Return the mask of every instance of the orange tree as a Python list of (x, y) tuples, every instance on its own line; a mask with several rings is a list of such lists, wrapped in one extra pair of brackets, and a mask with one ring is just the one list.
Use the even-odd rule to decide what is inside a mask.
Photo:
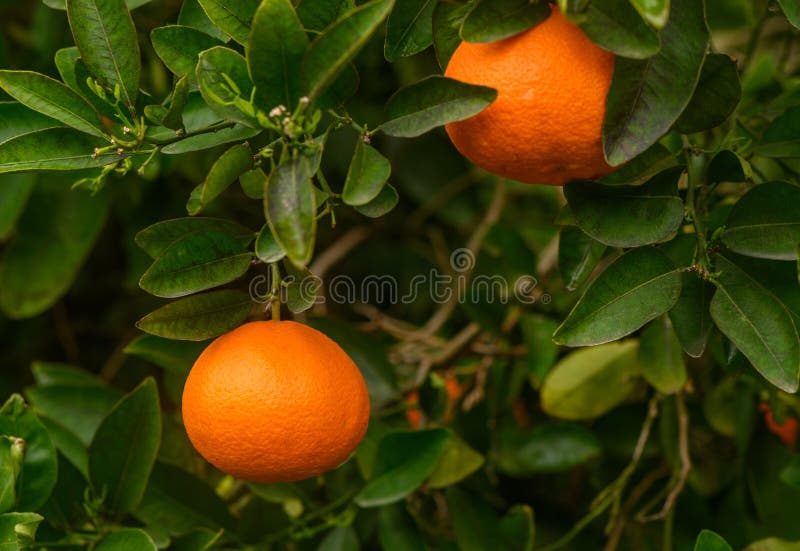
[[(800, 10), (795, 0), (0, 0), (0, 548), (17, 549), (797, 549), (800, 460), (795, 450), (800, 403)], [(200, 448), (226, 469), (220, 456), (246, 467), (307, 474), (326, 468), (327, 444), (345, 456), (363, 430), (312, 416), (336, 410), (364, 411), (340, 387), (351, 357), (367, 382), (370, 426), (356, 451), (341, 466), (298, 482), (249, 482), (216, 470), (191, 447), (180, 411), (184, 380), (210, 339), (265, 318), (289, 318), (314, 328), (214, 345), (212, 392), (235, 383), (247, 395), (239, 402), (226, 395), (225, 407), (203, 407), (202, 392), (192, 393), (192, 435), (214, 433)], [(300, 443), (319, 442), (321, 469), (282, 463)], [(237, 378), (280, 358), (287, 384)], [(614, 61), (612, 80), (585, 77), (588, 57)], [(582, 47), (545, 39), (555, 16)], [(278, 411), (272, 405), (297, 377), (314, 373)], [(443, 76), (453, 52), (466, 52), (452, 78)], [(506, 44), (526, 43), (510, 62), (502, 61)], [(472, 165), (452, 147), (445, 125), (459, 149), (494, 175)], [(565, 187), (517, 183), (502, 176)]]

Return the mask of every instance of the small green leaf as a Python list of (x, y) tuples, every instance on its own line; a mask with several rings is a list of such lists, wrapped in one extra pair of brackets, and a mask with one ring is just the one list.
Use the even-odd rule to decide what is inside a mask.
[(142, 318), (135, 324), (138, 328), (150, 334), (172, 339), (196, 341), (201, 341), (216, 337), (237, 327), (245, 321), (253, 305), (251, 297), (247, 293), (231, 290), (220, 290), (184, 298), (168, 304)]
[(675, 268), (667, 257), (652, 247), (631, 250), (616, 260), (593, 282), (552, 337), (557, 343), (568, 346), (582, 346), (606, 343), (626, 336), (667, 311), (676, 303), (681, 291), (681, 272)]
[(305, 83), (305, 90), (312, 99), (318, 98), (334, 81), (344, 68), (366, 44), (369, 39), (388, 15), (395, 0), (372, 0), (347, 13), (318, 36), (310, 45), (306, 52), (303, 64), (303, 71)]
[(432, 76), (396, 92), (388, 101), (385, 110), (387, 119), (379, 128), (386, 134), (399, 137), (417, 137), (441, 125), (466, 119), (479, 113), (495, 100), (497, 96), (496, 90), (487, 87), (471, 85), (441, 76)]
[(675, 128), (681, 133), (688, 134), (710, 129), (721, 125), (734, 111), (739, 103), (742, 93), (741, 85), (736, 62), (729, 56), (722, 54), (709, 54), (705, 59), (698, 83), (691, 100), (675, 124)]
[(794, 27), (800, 29), (800, 5), (799, 5), (791, 0), (778, 0), (778, 3), (781, 7), (787, 19)]
[(550, 416), (571, 420), (593, 419), (606, 413), (624, 401), (636, 387), (639, 374), (637, 359), (638, 341), (629, 340), (580, 349), (565, 356), (550, 372), (541, 389), (541, 407)]
[(102, 167), (123, 159), (130, 155), (125, 153), (109, 152), (95, 155), (95, 149), (108, 146), (108, 141), (68, 128), (49, 128), (12, 138), (0, 144), (0, 173), (47, 170), (64, 171)]
[(296, 9), (297, 13), (305, 28), (308, 31), (320, 32), (339, 19), (350, 10), (355, 9), (355, 4), (354, 0), (303, 0)]
[(572, 291), (580, 287), (591, 275), (598, 262), (604, 256), (607, 246), (590, 237), (579, 228), (572, 226), (565, 226), (560, 229), (559, 237), (558, 266), (567, 289)]
[(375, 466), (372, 475), (366, 485), (355, 497), (355, 503), (362, 507), (373, 507), (387, 505), (401, 500), (416, 489), (432, 474), (445, 451), (448, 443), (452, 436), (448, 430), (439, 428), (420, 431), (404, 431), (391, 433), (383, 437), (379, 444)]
[(216, 46), (222, 46), (221, 42), (205, 33), (190, 27), (175, 25), (171, 25), (153, 29), (150, 36), (153, 47), (157, 55), (174, 74), (180, 77), (188, 75), (194, 80), (199, 54), (204, 51)]
[(250, 139), (260, 134), (262, 130), (238, 124), (235, 126), (192, 136), (170, 144), (161, 149), (161, 153), (169, 155), (176, 155), (205, 150), (230, 143)]
[(563, 189), (578, 226), (592, 238), (609, 246), (622, 247), (637, 247), (669, 240), (676, 234), (684, 220), (684, 205), (678, 193), (678, 180), (682, 172), (682, 168), (667, 170), (641, 186), (610, 186), (588, 181), (576, 181), (567, 183)]
[(112, 533), (103, 539), (94, 549), (97, 551), (157, 551), (157, 547), (149, 535), (143, 530), (135, 528), (123, 528)]
[(748, 161), (734, 151), (728, 150), (722, 150), (715, 154), (709, 163), (708, 172), (709, 183), (734, 182), (744, 182), (752, 179), (752, 169)]
[(88, 453), (82, 440), (74, 433), (59, 423), (41, 415), (40, 420), (47, 431), (52, 441), (56, 448), (66, 460), (80, 472), (84, 479), (88, 479)]
[(544, 423), (529, 432), (510, 428), (500, 433), (500, 442), (497, 454), (497, 467), (504, 474), (518, 478), (524, 478), (541, 473), (554, 473), (568, 471), (599, 456), (601, 452), (600, 444), (595, 436), (587, 429), (579, 425), (560, 423)]
[(225, 42), (229, 42), (229, 37), (224, 33), (209, 19), (198, 0), (184, 0), (177, 20), (178, 25), (194, 28), (219, 40)]
[(0, 127), (0, 143), (19, 136), (37, 131), (62, 126), (59, 122), (27, 107), (17, 102), (0, 102), (0, 119), (3, 123)]
[(296, 109), (301, 93), (301, 67), (308, 42), (307, 36), (290, 0), (264, 0), (256, 12), (253, 21), (252, 31), (247, 48), (247, 61), (251, 77), (255, 85), (257, 97), (267, 112), (280, 104), (291, 110)]
[(460, 36), (464, 41), (481, 43), (498, 41), (520, 33), (546, 20), (552, 14), (548, 2), (532, 2), (528, 0), (479, 0), (468, 14), (461, 27)]
[(138, 93), (141, 68), (140, 52), (134, 24), (124, 0), (67, 0), (66, 4), (68, 18), (75, 42), (81, 54), (82, 59), (93, 76), (109, 91), (113, 93), (118, 89), (122, 100), (130, 109), (134, 109)]
[(391, 171), (391, 166), (388, 160), (382, 154), (362, 140), (358, 140), (350, 165), (342, 193), (342, 200), (347, 204), (353, 206), (365, 205), (377, 197), (390, 175)]
[(234, 237), (219, 231), (211, 230), (192, 233), (170, 245), (155, 261), (141, 278), (139, 284), (142, 289), (154, 295), (169, 298), (180, 297), (216, 287), (237, 279), (246, 273), (249, 268), (252, 257)]
[(464, 20), (471, 9), (471, 4), (454, 4), (446, 2), (437, 2), (433, 14), (433, 42), (436, 55), (440, 68), (444, 70), (461, 41), (459, 33)]
[(428, 479), (428, 487), (433, 488), (442, 488), (456, 484), (476, 471), (485, 463), (485, 458), (460, 438), (454, 435), (449, 441), (436, 467)]
[(601, 183), (609, 185), (640, 185), (650, 180), (658, 174), (677, 165), (678, 161), (675, 154), (658, 142), (606, 176), (598, 180)]
[(240, 185), (243, 191), (249, 198), (256, 199), (263, 199), (264, 190), (267, 182), (267, 176), (261, 168), (255, 168), (240, 175), (239, 179)]
[(36, 175), (28, 173), (4, 176), (0, 178), (0, 243), (4, 241), (11, 235), (15, 228), (18, 219), (25, 207), (36, 182)]
[(674, 14), (678, 10), (683, 7), (678, 0), (673, 0), (673, 5), (671, 9), (670, 4), (670, 0), (630, 0), (634, 7), (649, 24), (658, 29), (664, 28), (668, 23), (672, 23), (670, 17), (670, 13)]
[(316, 302), (318, 294), (322, 286), (322, 280), (315, 276), (306, 268), (297, 268), (290, 262), (284, 262), (284, 266), (288, 275), (281, 283), (284, 289), (285, 295), (285, 302), (288, 308), (291, 312), (296, 314), (304, 312), (312, 307)]
[(432, 21), (434, 9), (437, 3), (435, 0), (411, 0), (396, 3), (388, 19), (384, 49), (385, 58), (389, 61), (394, 61), (402, 57), (410, 56), (418, 53), (429, 47), (433, 41)]
[(752, 543), (742, 550), (744, 551), (800, 551), (800, 542), (796, 541), (791, 542), (777, 537), (768, 537), (770, 538), (761, 539)]
[(629, 0), (594, 0), (589, 5), (585, 17), (581, 17), (579, 24), (584, 33), (595, 43), (619, 56), (636, 59), (644, 59), (654, 55), (660, 50), (660, 42), (658, 34), (644, 22), (640, 16), (631, 5)]
[(258, 259), (267, 264), (276, 262), (282, 259), (286, 256), (286, 252), (282, 248), (275, 238), (270, 229), (268, 224), (265, 224), (257, 237), (255, 245), (255, 253)]
[(714, 532), (709, 530), (702, 530), (698, 536), (695, 544), (694, 551), (733, 551), (730, 545), (720, 536)]
[(639, 352), (639, 364), (643, 377), (657, 390), (663, 394), (671, 394), (679, 391), (685, 385), (687, 378), (686, 366), (683, 359), (681, 344), (673, 330), (670, 318), (662, 316), (649, 324), (641, 333)]
[(378, 511), (378, 531), (381, 547), (386, 551), (424, 551), (428, 549), (417, 525), (413, 518), (406, 509), (404, 503), (397, 503), (389, 506), (381, 507)]
[(0, 74), (0, 87), (21, 103), (34, 110), (61, 122), (80, 131), (103, 138), (105, 134), (99, 115), (89, 103), (70, 88), (62, 83), (44, 75), (29, 71), (16, 71), (2, 70)]
[(503, 519), (492, 508), (487, 500), (467, 492), (459, 487), (451, 487), (445, 494), (448, 511), (451, 518), (458, 548), (462, 551), (482, 551), (488, 549), (499, 551), (532, 551), (534, 534), (532, 511), (526, 506), (514, 506)]
[(196, 75), (202, 96), (210, 108), (223, 118), (239, 122), (255, 128), (258, 126), (253, 107), (250, 103), (253, 86), (248, 71), (247, 62), (241, 54), (227, 47), (217, 46), (202, 52), (199, 56), (196, 71)]
[(358, 551), (360, 547), (358, 536), (356, 532), (352, 526), (340, 526), (330, 530), (320, 543), (319, 547), (317, 547), (317, 551)]
[(534, 314), (526, 314), (520, 320), (520, 327), (523, 339), (528, 348), (527, 359), (527, 366), (535, 387), (539, 388), (546, 375), (555, 363), (559, 353), (559, 347), (552, 341), (552, 335), (558, 325), (555, 320)]
[(199, 0), (200, 4), (208, 17), (215, 26), (240, 44), (246, 45), (250, 34), (251, 22), (261, 0)]
[(251, 242), (255, 233), (233, 221), (219, 218), (187, 217), (183, 218), (162, 221), (152, 225), (138, 232), (135, 237), (135, 243), (153, 259), (161, 255), (170, 245), (192, 233), (216, 231), (228, 234), (245, 246)]
[(226, 189), (238, 179), (240, 175), (251, 168), (253, 163), (252, 154), (249, 143), (235, 145), (222, 154), (214, 163), (210, 169), (204, 181), (193, 190), (187, 204), (187, 212), (192, 216), (198, 214)]
[(178, 79), (171, 94), (170, 99), (169, 107), (165, 109), (162, 117), (160, 123), (166, 127), (176, 131), (184, 129), (183, 118), (183, 112), (188, 101), (190, 73)]
[(310, 162), (304, 155), (280, 165), (273, 170), (269, 178), (264, 198), (264, 207), (267, 220), (273, 235), (295, 265), (303, 266), (309, 262), (313, 253), (316, 231), (316, 211), (311, 179)]
[(89, 449), (89, 472), (92, 485), (99, 495), (105, 495), (104, 506), (113, 513), (123, 513), (132, 511), (142, 498), (160, 445), (162, 425), (158, 393), (155, 380), (148, 378), (118, 402), (98, 428)]
[(383, 216), (392, 210), (397, 204), (399, 200), (398, 194), (395, 188), (389, 184), (386, 184), (375, 198), (366, 204), (354, 207), (356, 211), (367, 217), (376, 218)]
[(21, 551), (24, 549), (29, 549), (34, 540), (38, 526), (44, 518), (40, 515), (35, 513), (26, 513), (10, 512), (12, 513), (0, 514), (0, 548), (7, 549), (10, 551)]

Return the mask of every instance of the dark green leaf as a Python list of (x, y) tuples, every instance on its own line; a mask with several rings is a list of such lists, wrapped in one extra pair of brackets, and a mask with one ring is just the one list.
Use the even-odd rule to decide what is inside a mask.
[(316, 302), (318, 294), (322, 286), (322, 280), (315, 276), (306, 268), (297, 268), (293, 266), (291, 262), (283, 262), (288, 276), (282, 281), (286, 306), (293, 313), (297, 314), (305, 311), (311, 308)]
[(77, 435), (57, 422), (47, 417), (41, 417), (40, 420), (50, 436), (51, 439), (56, 448), (73, 467), (82, 475), (84, 479), (88, 479), (88, 453), (84, 444)]
[(634, 339), (581, 349), (567, 355), (551, 370), (541, 389), (541, 407), (549, 416), (572, 420), (593, 419), (606, 413), (624, 401), (636, 387), (639, 372), (637, 360), (638, 344)]
[(353, 9), (356, 6), (354, 0), (302, 0), (297, 8), (297, 13), (305, 28), (310, 31), (320, 32), (337, 20), (348, 11)]
[(559, 237), (558, 266), (567, 289), (572, 291), (580, 287), (591, 275), (598, 262), (604, 256), (607, 246), (590, 237), (579, 228), (572, 226), (565, 226), (560, 229)]
[(667, 311), (676, 303), (681, 291), (681, 274), (663, 254), (652, 248), (632, 249), (613, 263), (592, 283), (554, 335), (554, 340), (560, 344), (570, 346), (585, 346), (613, 341), (631, 333)]
[(66, 292), (78, 273), (104, 224), (108, 208), (108, 198), (105, 193), (92, 197), (85, 193), (70, 190), (65, 182), (47, 178), (38, 182), (18, 223), (16, 234), (4, 251), (0, 263), (0, 307), (11, 318), (33, 317), (47, 309)]
[(228, 234), (245, 246), (251, 242), (255, 233), (233, 221), (219, 218), (189, 217), (161, 221), (142, 230), (135, 235), (135, 243), (153, 259), (161, 255), (169, 246), (191, 233), (215, 231)]
[(552, 340), (552, 335), (558, 325), (555, 320), (539, 315), (527, 314), (520, 319), (520, 326), (524, 342), (528, 348), (527, 358), (528, 370), (537, 388), (541, 385), (542, 381), (553, 366), (558, 356), (559, 348)]
[(246, 45), (250, 34), (251, 22), (261, 0), (199, 0), (200, 4), (208, 17), (216, 27), (242, 45)]
[(184, 0), (177, 20), (178, 25), (191, 27), (203, 32), (221, 41), (227, 42), (230, 38), (213, 24), (204, 11), (198, 0)]
[(710, 129), (720, 125), (731, 115), (738, 105), (742, 93), (740, 80), (736, 63), (733, 59), (726, 55), (720, 54), (710, 54), (705, 59), (698, 83), (691, 100), (675, 124), (675, 128), (681, 133), (688, 134)]
[(141, 358), (162, 368), (166, 371), (182, 375), (186, 375), (204, 348), (203, 344), (192, 342), (167, 339), (151, 335), (140, 335), (126, 346), (123, 350), (125, 354)]
[(307, 36), (290, 0), (264, 0), (256, 12), (253, 21), (253, 28), (247, 48), (247, 61), (251, 77), (256, 87), (256, 93), (263, 107), (268, 111), (281, 104), (291, 111), (297, 108), (301, 93), (301, 67), (308, 42)]
[(211, 109), (224, 119), (233, 120), (254, 127), (258, 126), (250, 99), (253, 87), (249, 74), (245, 58), (235, 51), (229, 48), (218, 46), (202, 52), (199, 56), (196, 71), (197, 80), (203, 98)]
[(121, 99), (129, 108), (134, 109), (138, 93), (141, 68), (140, 52), (134, 24), (124, 0), (66, 0), (67, 13), (75, 42), (88, 69), (99, 83), (113, 93), (118, 88)]
[(105, 384), (93, 374), (89, 372), (68, 364), (36, 361), (31, 366), (31, 372), (37, 385), (42, 386), (75, 385), (78, 386), (102, 386)]
[(428, 480), (428, 487), (433, 488), (442, 488), (456, 484), (476, 471), (484, 464), (485, 460), (483, 456), (472, 448), (459, 437), (453, 435), (434, 470)]
[(151, 538), (145, 531), (135, 528), (123, 528), (111, 534), (103, 539), (94, 549), (97, 551), (157, 551), (157, 547)]
[(240, 186), (246, 195), (253, 199), (263, 199), (264, 190), (266, 186), (267, 176), (261, 168), (256, 168), (243, 173), (239, 178)]
[(752, 179), (752, 170), (748, 161), (736, 153), (730, 150), (723, 150), (715, 154), (709, 164), (708, 171), (708, 178), (710, 183), (731, 182), (743, 182)]
[(687, 373), (682, 354), (682, 347), (674, 331), (669, 317), (662, 316), (649, 324), (641, 333), (639, 352), (639, 364), (643, 377), (657, 390), (663, 394), (671, 394), (679, 391), (687, 381)]
[(800, 339), (794, 318), (785, 305), (771, 292), (725, 257), (716, 256), (716, 269), (719, 273), (715, 282), (717, 289), (711, 303), (711, 315), (717, 326), (750, 361), (755, 368), (771, 383), (786, 392), (793, 393), (798, 389), (798, 379), (800, 375)]
[(13, 233), (18, 219), (25, 207), (36, 182), (36, 176), (32, 174), (14, 174), (0, 177), (0, 242), (4, 241)]
[(374, 199), (380, 192), (390, 175), (391, 171), (391, 166), (388, 160), (382, 154), (362, 140), (358, 140), (350, 165), (342, 194), (342, 200), (347, 204), (353, 206), (365, 205)]
[(95, 150), (108, 145), (108, 141), (68, 128), (50, 128), (14, 137), (0, 144), (0, 173), (47, 170), (65, 171), (101, 167), (123, 159), (129, 155), (110, 152), (95, 155)]
[[(66, 10), (66, 0), (43, 0), (44, 4), (53, 9)], [(125, 3), (129, 10), (133, 10), (152, 1), (153, 0), (125, 0)]]
[(695, 544), (694, 551), (733, 551), (730, 545), (719, 535), (709, 530), (703, 530), (699, 534)]
[(59, 122), (53, 119), (35, 111), (17, 102), (0, 102), (0, 119), (3, 123), (0, 127), (0, 143), (12, 138), (33, 132), (50, 128), (61, 126)]
[(532, 513), (528, 507), (513, 507), (502, 520), (484, 498), (470, 494), (458, 487), (453, 487), (446, 492), (447, 507), (452, 520), (456, 541), (461, 551), (480, 551), (491, 549), (499, 551), (532, 551), (534, 534)]
[(28, 71), (16, 71), (2, 70), (0, 74), (0, 87), (21, 103), (34, 110), (83, 132), (100, 137), (105, 135), (99, 115), (89, 103), (66, 85), (42, 74)]
[(56, 450), (47, 431), (31, 409), (18, 394), (13, 394), (0, 409), (0, 436), (5, 436), (12, 440), (19, 439), (23, 441), (20, 450), (22, 454), (21, 470), (17, 471), (14, 508), (18, 511), (30, 511), (38, 509), (47, 501), (55, 485), (57, 477), (57, 461)]
[(385, 505), (399, 501), (419, 487), (432, 473), (446, 449), (448, 442), (452, 436), (448, 430), (437, 428), (420, 431), (391, 433), (382, 438), (379, 444), (375, 466), (371, 477), (366, 486), (356, 495), (355, 502), (362, 507), (373, 507)]
[(461, 41), (460, 30), (464, 20), (471, 9), (471, 4), (454, 4), (446, 2), (437, 2), (433, 14), (433, 41), (436, 55), (440, 68), (444, 70)]
[(585, 18), (581, 19), (580, 26), (586, 35), (594, 42), (617, 55), (628, 58), (643, 59), (654, 55), (660, 50), (660, 41), (657, 33), (644, 22), (628, 0), (594, 0), (589, 5)]
[(187, 204), (187, 212), (192, 216), (198, 214), (226, 189), (238, 179), (240, 175), (251, 168), (253, 163), (252, 153), (248, 143), (235, 145), (222, 154), (214, 163), (207, 174), (205, 181), (193, 190)]
[(797, 248), (800, 243), (800, 187), (792, 184), (780, 182), (773, 182), (755, 186), (736, 203), (727, 219), (725, 231), (722, 235), (722, 241), (728, 248), (737, 253), (760, 258), (794, 261), (797, 256)]
[(637, 156), (608, 175), (601, 178), (599, 182), (609, 185), (639, 185), (645, 183), (658, 174), (677, 165), (678, 161), (675, 154), (659, 143), (656, 143), (645, 151)]
[(660, 29), (664, 28), (666, 24), (674, 22), (670, 17), (670, 13), (674, 14), (676, 10), (680, 10), (683, 6), (678, 0), (672, 0), (672, 7), (670, 7), (670, 0), (630, 0), (631, 2), (644, 19), (655, 28)]
[(243, 292), (231, 290), (220, 290), (184, 298), (168, 304), (140, 319), (136, 324), (139, 329), (151, 334), (172, 339), (202, 341), (221, 335), (241, 325), (247, 317), (253, 305), (251, 297)]
[(265, 263), (271, 263), (276, 262), (282, 259), (287, 255), (275, 238), (270, 229), (268, 224), (265, 224), (257, 237), (255, 247), (255, 253), (258, 259)]
[(317, 37), (311, 44), (306, 52), (303, 67), (305, 90), (312, 99), (318, 98), (334, 81), (344, 68), (366, 44), (370, 37), (388, 15), (395, 0), (373, 0), (347, 13)]
[(75, 46), (58, 49), (54, 55), (54, 61), (57, 69), (62, 81), (74, 91), (80, 90), (77, 80), (76, 73), (76, 65), (80, 58), (80, 53)]
[(162, 117), (160, 123), (168, 128), (175, 130), (183, 130), (184, 126), (183, 121), (183, 112), (188, 101), (189, 93), (189, 83), (192, 73), (190, 73), (177, 80), (170, 98), (169, 107), (165, 109)]
[(170, 144), (161, 149), (162, 154), (175, 155), (210, 149), (222, 145), (234, 142), (240, 142), (254, 137), (261, 133), (261, 129), (251, 128), (247, 126), (237, 124), (235, 126), (192, 136)]
[(313, 253), (316, 231), (316, 211), (311, 179), (310, 162), (304, 155), (275, 167), (270, 175), (264, 198), (264, 207), (268, 223), (274, 237), (295, 265), (303, 266), (309, 262)]
[(651, 146), (673, 125), (688, 104), (698, 81), (709, 41), (709, 36), (704, 17), (703, 3), (695, 0), (672, 0), (671, 18), (661, 33), (662, 47), (658, 54), (647, 60), (633, 60), (618, 58), (615, 65), (613, 81), (607, 99), (607, 106), (603, 128), (605, 154), (610, 164), (619, 165), (631, 159)]
[(388, 101), (386, 107), (386, 121), (379, 128), (386, 134), (401, 137), (416, 137), (432, 129), (445, 124), (466, 119), (479, 113), (496, 99), (497, 93), (494, 89), (471, 85), (441, 76), (432, 76), (396, 92)]
[(407, 511), (403, 503), (398, 503), (380, 508), (378, 512), (378, 532), (382, 549), (386, 551), (424, 551), (428, 549), (422, 536), (413, 518)]
[(438, 2), (434, 0), (411, 0), (396, 3), (388, 19), (384, 49), (385, 58), (389, 61), (394, 61), (402, 57), (411, 56), (424, 50), (432, 44), (433, 40), (432, 21), (434, 8)]
[(357, 534), (352, 526), (341, 526), (331, 529), (320, 543), (316, 551), (359, 551), (360, 547)]
[(223, 530), (216, 532), (211, 532), (205, 529), (198, 529), (186, 533), (173, 539), (173, 542), (170, 548), (171, 551), (209, 551), (215, 548), (217, 543), (221, 538), (223, 534)]
[(532, 2), (528, 0), (479, 0), (463, 22), (460, 32), (461, 38), (468, 42), (494, 42), (520, 33), (546, 20), (552, 14), (548, 2)]
[(205, 33), (190, 27), (175, 25), (171, 25), (153, 29), (150, 36), (153, 47), (159, 57), (172, 72), (181, 77), (189, 75), (191, 79), (195, 79), (195, 69), (200, 53), (215, 46), (222, 46), (221, 42)]
[(356, 211), (370, 218), (377, 218), (383, 216), (392, 210), (398, 204), (399, 197), (395, 188), (391, 184), (386, 184), (375, 198), (366, 204), (354, 207)]
[(97, 492), (105, 496), (104, 505), (111, 512), (124, 513), (132, 511), (142, 498), (159, 448), (162, 427), (161, 414), (156, 382), (150, 377), (117, 403), (98, 428), (89, 449), (89, 471), (91, 483)]
[(533, 510), (527, 505), (514, 505), (500, 521), (500, 528), (504, 541), (513, 547), (522, 551), (534, 551), (535, 532), (534, 517)]
[(219, 286), (234, 280), (246, 273), (250, 265), (252, 254), (246, 251), (238, 240), (226, 233), (212, 230), (192, 233), (170, 245), (156, 260), (141, 278), (139, 284), (142, 289), (154, 295), (169, 298), (176, 298)]
[(800, 5), (795, 2), (791, 0), (777, 0), (782, 9), (786, 17), (793, 26), (800, 29)]
[(501, 433), (499, 448), (497, 455), (497, 466), (500, 471), (512, 477), (523, 478), (540, 473), (551, 473), (568, 471), (599, 456), (601, 452), (600, 444), (595, 436), (587, 429), (579, 425), (559, 423), (545, 423), (528, 432), (510, 428)]

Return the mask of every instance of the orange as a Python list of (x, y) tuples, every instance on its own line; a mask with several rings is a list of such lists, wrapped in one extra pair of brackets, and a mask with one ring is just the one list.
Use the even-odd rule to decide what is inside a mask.
[(760, 409), (764, 415), (765, 423), (769, 431), (781, 439), (788, 448), (793, 449), (796, 444), (800, 427), (798, 420), (792, 417), (787, 417), (781, 425), (777, 423), (767, 403), (760, 403)]
[(221, 470), (238, 478), (259, 482), (293, 481), (308, 478), (336, 467), (346, 460), (362, 439), (367, 429), (370, 407), (366, 384), (357, 366), (336, 343), (315, 329), (292, 321), (262, 321), (248, 323), (214, 340), (197, 359), (185, 383), (182, 402), (182, 414), (187, 433), (193, 445), (204, 458)]
[(415, 390), (413, 390), (407, 394), (404, 400), (407, 407), (405, 414), (407, 422), (410, 428), (415, 429), (415, 430), (421, 428), (423, 421), (423, 417), (422, 410), (418, 407), (419, 401), (419, 393)]
[(490, 43), (460, 43), (444, 72), (446, 76), (467, 83), (492, 87), (498, 91), (497, 99), (478, 115), (465, 120), (446, 125), (446, 130), (457, 149), (473, 163), (495, 174), (526, 183), (561, 185), (570, 180), (600, 177), (614, 170), (606, 162), (602, 147), (601, 134), (607, 95), (611, 83), (615, 57), (589, 40), (578, 26), (570, 23), (554, 5), (550, 16), (543, 22), (524, 32), (506, 39)]

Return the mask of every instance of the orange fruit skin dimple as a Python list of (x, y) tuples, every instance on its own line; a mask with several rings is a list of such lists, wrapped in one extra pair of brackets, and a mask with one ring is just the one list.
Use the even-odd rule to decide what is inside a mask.
[(370, 407), (366, 385), (358, 367), (336, 343), (315, 329), (292, 321), (263, 321), (248, 323), (214, 340), (197, 359), (186, 381), (182, 402), (182, 414), (188, 436), (199, 453), (217, 468), (235, 477), (256, 482), (275, 482), (301, 480), (334, 468), (344, 462), (363, 438), (369, 421)]
[(477, 116), (446, 125), (446, 130), (457, 149), (476, 165), (501, 176), (527, 183), (561, 185), (570, 180), (601, 177), (614, 169), (605, 162), (601, 135), (607, 95), (612, 79), (615, 56), (591, 42), (578, 26), (567, 20), (554, 6), (548, 19), (523, 33), (492, 43), (460, 43), (448, 65), (444, 76), (468, 83), (492, 87), (498, 91), (497, 99)]

